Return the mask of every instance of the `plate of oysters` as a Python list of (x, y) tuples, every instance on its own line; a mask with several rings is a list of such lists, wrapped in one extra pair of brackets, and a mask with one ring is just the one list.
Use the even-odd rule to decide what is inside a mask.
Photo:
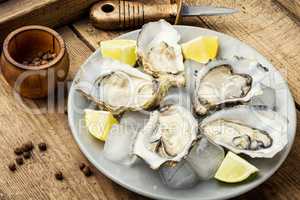
[(101, 42), (101, 47), (92, 54), (81, 67), (74, 80), (70, 90), (68, 102), (68, 118), (73, 135), (81, 150), (94, 166), (113, 181), (132, 191), (151, 198), (160, 199), (182, 199), (187, 200), (198, 199), (226, 199), (240, 195), (256, 187), (273, 175), (287, 157), (294, 139), (296, 126), (296, 117), (294, 103), (286, 81), (267, 59), (252, 48), (238, 40), (222, 33), (198, 27), (184, 26), (173, 26), (163, 20), (147, 23), (141, 29), (127, 33), (113, 40)]

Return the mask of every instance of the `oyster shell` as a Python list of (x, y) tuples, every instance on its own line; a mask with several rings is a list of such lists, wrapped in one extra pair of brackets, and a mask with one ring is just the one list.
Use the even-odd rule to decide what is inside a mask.
[(182, 57), (181, 47), (178, 43), (180, 39), (179, 33), (169, 23), (164, 20), (161, 20), (157, 22), (151, 22), (144, 25), (141, 30), (138, 37), (137, 44), (138, 49), (137, 49), (140, 60), (144, 68), (144, 71), (150, 74), (155, 77), (167, 76), (172, 81), (173, 85), (181, 86), (185, 84), (184, 72), (183, 55)]
[(241, 153), (246, 154), (252, 157), (257, 157), (272, 158), (286, 146), (288, 141), (287, 138), (287, 120), (278, 113), (268, 109), (264, 110), (248, 106), (238, 106), (234, 108), (218, 111), (206, 118), (201, 122), (200, 127), (201, 132), (214, 142), (236, 153)]
[(180, 106), (176, 105), (170, 105), (166, 106), (159, 111), (155, 111), (152, 113), (148, 122), (142, 131), (138, 135), (135, 143), (134, 150), (134, 154), (140, 157), (148, 163), (152, 169), (157, 169), (164, 163), (168, 162), (172, 163), (176, 163), (182, 160), (188, 153), (197, 138), (198, 127), (197, 122), (190, 112), (184, 108)]
[(150, 108), (157, 105), (165, 95), (171, 85), (167, 80), (163, 79), (157, 80), (150, 76), (130, 66), (111, 59), (103, 58), (95, 64), (89, 66), (89, 68), (82, 68), (80, 72), (80, 76), (75, 85), (76, 89), (80, 91), (88, 98), (97, 104), (100, 108), (111, 112), (115, 115), (118, 115), (128, 110), (132, 111), (136, 111)]
[(198, 65), (194, 81), (195, 88), (193, 94), (193, 104), (195, 112), (200, 116), (205, 115), (210, 111), (217, 109), (218, 110), (221, 106), (247, 102), (254, 96), (261, 95), (263, 92), (259, 81), (265, 76), (267, 71), (258, 63), (255, 61), (242, 62), (236, 59), (232, 61), (226, 60), (211, 62), (206, 65), (197, 64), (192, 61), (187, 61), (185, 65), (189, 66)]

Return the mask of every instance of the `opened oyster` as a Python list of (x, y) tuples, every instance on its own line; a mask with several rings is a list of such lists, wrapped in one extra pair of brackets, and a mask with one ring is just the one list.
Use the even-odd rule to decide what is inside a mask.
[(144, 25), (138, 37), (137, 43), (138, 47), (138, 55), (144, 68), (144, 71), (156, 77), (167, 76), (173, 83), (173, 85), (181, 86), (185, 84), (184, 72), (183, 55), (182, 57), (181, 47), (178, 43), (180, 39), (180, 35), (169, 23), (164, 20), (161, 20), (157, 22), (151, 22)]
[(255, 61), (242, 62), (237, 60), (229, 61), (224, 60), (220, 61), (212, 62), (206, 65), (195, 64), (195, 62), (191, 61), (186, 62), (186, 66), (194, 65), (198, 65), (198, 69), (195, 75), (196, 77), (194, 81), (195, 89), (193, 93), (193, 104), (195, 112), (200, 115), (206, 115), (209, 111), (217, 109), (221, 106), (228, 104), (234, 104), (247, 102), (254, 96), (261, 95), (263, 92), (259, 81), (264, 77), (266, 72), (264, 68), (260, 67), (261, 65)]
[(149, 164), (152, 169), (156, 169), (160, 167), (163, 163), (170, 162), (176, 163), (182, 160), (188, 153), (197, 138), (197, 134), (198, 128), (197, 122), (194, 118), (191, 113), (184, 108), (180, 106), (174, 105), (164, 106), (160, 111), (155, 111), (152, 113), (148, 122), (144, 128), (138, 135), (135, 143), (134, 150), (134, 154), (135, 154), (143, 159)]
[(201, 132), (214, 142), (236, 153), (243, 153), (253, 157), (258, 157), (271, 158), (283, 149), (287, 144), (287, 120), (277, 113), (271, 110), (263, 110), (248, 106), (239, 106), (230, 109), (218, 111), (202, 121), (200, 125)]
[(100, 108), (111, 112), (115, 115), (118, 115), (128, 110), (135, 111), (149, 108), (158, 105), (161, 100), (165, 95), (168, 89), (171, 85), (168, 81), (163, 79), (157, 80), (154, 79), (150, 76), (128, 65), (109, 59), (101, 59), (97, 64), (91, 65), (87, 68), (82, 68), (80, 76), (76, 83), (75, 87), (91, 100), (95, 102)]

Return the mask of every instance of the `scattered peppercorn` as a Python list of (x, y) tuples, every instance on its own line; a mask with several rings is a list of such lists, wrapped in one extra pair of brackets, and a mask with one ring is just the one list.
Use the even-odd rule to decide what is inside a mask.
[(23, 165), (24, 163), (24, 161), (22, 157), (18, 156), (16, 159), (16, 163), (19, 165)]
[(34, 147), (32, 142), (30, 141), (27, 142), (22, 145), (24, 145), (23, 150), (24, 148), (24, 152), (26, 152), (31, 151)]
[(15, 171), (16, 170), (16, 166), (15, 163), (10, 163), (8, 166), (8, 167), (11, 171)]
[(84, 170), (82, 170), (85, 176), (88, 177), (92, 175), (92, 172), (88, 166), (87, 166), (82, 169)]
[(84, 163), (80, 163), (79, 166), (80, 170), (83, 170), (84, 169), (86, 165)]
[(17, 155), (21, 155), (23, 153), (23, 149), (19, 147), (18, 147), (14, 149), (14, 153)]
[(23, 156), (25, 159), (29, 159), (31, 156), (31, 152), (29, 150), (28, 152), (24, 152)]
[(42, 151), (46, 151), (47, 149), (47, 147), (46, 143), (42, 142), (43, 143), (38, 144), (38, 146), (41, 152)]
[(64, 179), (63, 175), (61, 171), (59, 171), (55, 173), (55, 178), (58, 180), (63, 180)]

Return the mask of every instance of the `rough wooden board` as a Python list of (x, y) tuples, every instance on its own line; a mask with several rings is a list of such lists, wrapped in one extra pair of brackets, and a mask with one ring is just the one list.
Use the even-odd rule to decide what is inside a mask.
[[(40, 115), (34, 115), (31, 113), (26, 113), (15, 100), (12, 95), (10, 89), (1, 76), (0, 81), (1, 102), (0, 107), (0, 125), (1, 129), (0, 140), (1, 144), (0, 149), (0, 158), (2, 162), (1, 168), (0, 191), (0, 197), (7, 196), (11, 199), (87, 199), (110, 199), (114, 200), (125, 199), (131, 200), (138, 199), (147, 199), (134, 194), (115, 184), (93, 168), (97, 174), (97, 176), (86, 179), (78, 172), (77, 162), (85, 160), (72, 137), (69, 129), (66, 115), (57, 113), (51, 113)], [(300, 114), (298, 111), (298, 131), (292, 151), (287, 160), (275, 175), (269, 180), (255, 190), (241, 197), (240, 199), (299, 199), (300, 192), (299, 183), (300, 172), (299, 159), (300, 151), (299, 146), (300, 138)], [(50, 150), (42, 156), (38, 153), (34, 153), (34, 159), (20, 169), (17, 173), (13, 174), (8, 171), (6, 164), (14, 157), (10, 148), (27, 140), (30, 138), (36, 143), (42, 140), (48, 142)], [(71, 56), (71, 72), (69, 78), (71, 80), (79, 66), (91, 52), (67, 27), (59, 30), (65, 39)], [(54, 180), (53, 173), (55, 169), (62, 169), (66, 177), (65, 181), (61, 183)], [(208, 22), (195, 19), (187, 22), (196, 25), (200, 23), (203, 25)], [(33, 103), (31, 107), (36, 107)]]
[(298, 0), (276, 0), (285, 7), (297, 17), (300, 19), (300, 1)]
[(1, 3), (0, 8), (0, 45), (8, 33), (13, 30), (21, 26), (35, 24), (39, 25), (43, 25), (53, 27), (59, 25), (65, 24), (87, 13), (91, 4), (99, 0), (21, 0), (9, 0), (9, 1)]
[(100, 45), (101, 40), (102, 41), (111, 39), (116, 37), (124, 33), (129, 32), (127, 31), (106, 31), (98, 29), (97, 29), (91, 25), (93, 24), (90, 23), (88, 18), (84, 18), (84, 19), (78, 21), (72, 24), (73, 29), (78, 35), (92, 50), (96, 50)]
[(0, 23), (2, 23), (7, 20), (13, 18), (20, 16), (21, 16), (25, 13), (38, 7), (40, 7), (44, 5), (50, 1), (51, 0), (25, 0), (21, 1), (15, 0), (9, 0), (11, 1), (7, 1), (0, 4)]
[[(144, 199), (115, 184), (91, 166), (95, 175), (86, 179), (77, 166), (79, 162), (89, 163), (80, 151), (72, 136), (69, 128), (66, 113), (49, 112), (37, 115), (33, 113), (33, 109), (37, 108), (33, 101), (27, 101), (27, 103), (32, 109), (25, 109), (20, 102), (15, 99), (8, 84), (4, 80), (2, 75), (0, 81), (1, 102), (0, 107), (0, 125), (1, 129), (0, 140), (1, 177), (0, 182), (0, 199), (12, 199), (16, 200), (31, 199), (51, 199), (55, 200), (74, 199), (90, 199), (117, 200), (122, 199), (126, 200), (137, 199)], [(72, 32), (69, 28), (63, 28), (58, 30), (62, 35), (66, 41), (71, 61), (71, 77), (80, 65), (91, 52)], [(8, 170), (7, 164), (15, 158), (13, 148), (31, 139), (36, 144), (44, 140), (49, 147), (46, 153), (39, 153), (36, 145), (33, 155), (33, 159), (27, 161), (13, 173)], [(54, 179), (54, 174), (56, 170), (61, 170), (65, 176), (65, 180), (61, 182)]]
[[(138, 199), (146, 199), (130, 192), (120, 186), (115, 184), (93, 168), (97, 176), (86, 179), (79, 171), (77, 165), (78, 161), (86, 161), (83, 155), (79, 150), (71, 135), (66, 115), (57, 113), (49, 113), (41, 115), (34, 115), (30, 113), (26, 113), (15, 100), (11, 94), (10, 89), (1, 76), (0, 82), (1, 102), (0, 120), (1, 132), (0, 139), (1, 143), (0, 152), (1, 159), (3, 163), (0, 184), (1, 191), (0, 192), (12, 199), (96, 199), (110, 199), (114, 200), (125, 199), (131, 200)], [(290, 199), (296, 199), (300, 191), (299, 186), (300, 167), (298, 162), (300, 153), (299, 144), (299, 134), (297, 134), (294, 146), (290, 155), (287, 160), (277, 173), (268, 181), (257, 189), (241, 197), (241, 199), (254, 199), (259, 192), (261, 199), (288, 199), (286, 195), (288, 191)], [(14, 146), (28, 140), (30, 138), (36, 143), (42, 141), (46, 141), (49, 145), (49, 151), (41, 156), (39, 153), (34, 152), (34, 159), (26, 164), (14, 174), (8, 171), (5, 164), (9, 162), (14, 157), (12, 152), (7, 151)], [(85, 59), (91, 52), (68, 28), (63, 28), (59, 30), (66, 41), (71, 61), (71, 78)], [(63, 182), (58, 182), (54, 180), (53, 173), (57, 169), (62, 169), (67, 179)], [(298, 131), (300, 122), (300, 114), (298, 111)], [(33, 108), (36, 105), (31, 104)]]

